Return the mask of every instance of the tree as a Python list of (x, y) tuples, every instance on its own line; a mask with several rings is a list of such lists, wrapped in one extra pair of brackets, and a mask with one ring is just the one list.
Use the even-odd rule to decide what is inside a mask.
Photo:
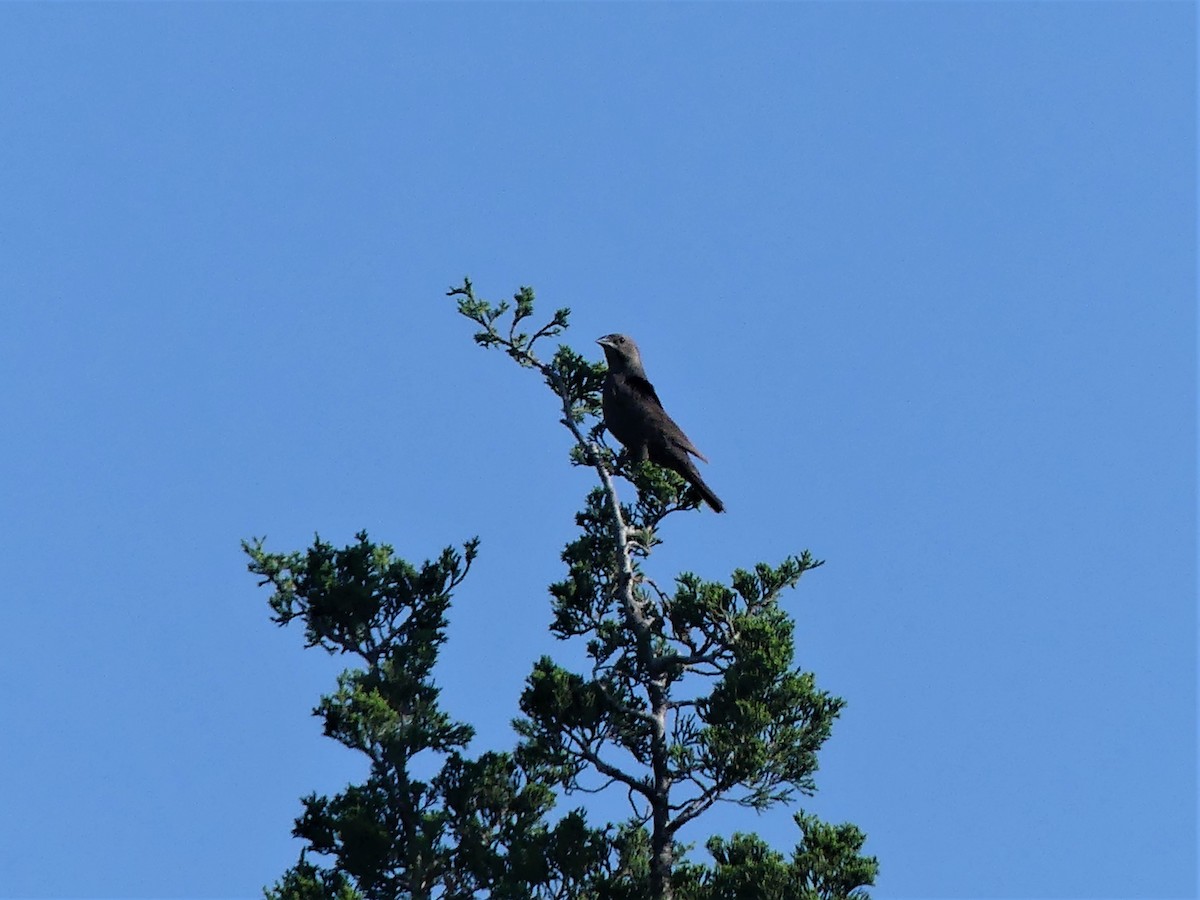
[[(820, 563), (806, 550), (779, 563), (735, 570), (728, 585), (683, 572), (668, 590), (655, 583), (644, 568), (669, 516), (698, 508), (699, 496), (674, 472), (622, 458), (606, 444), (597, 400), (604, 369), (562, 345), (547, 362), (536, 356), (537, 343), (566, 331), (570, 310), (560, 309), (536, 332), (517, 331), (534, 313), (534, 293), (523, 287), (510, 303), (488, 304), (467, 281), (450, 291), (461, 314), (477, 325), (474, 340), (539, 373), (558, 399), (563, 424), (572, 435), (571, 462), (592, 468), (599, 480), (576, 518), (580, 533), (561, 554), (568, 574), (550, 587), (555, 636), (584, 639), (591, 671), (576, 674), (545, 657), (535, 663), (519, 701), (518, 744), (511, 753), (464, 754), (473, 730), (442, 712), (432, 676), (452, 591), (466, 576), (479, 546), (476, 538), (416, 568), (363, 534), (341, 551), (318, 539), (306, 553), (270, 554), (259, 540), (244, 544), (252, 570), (274, 589), (270, 602), (277, 624), (303, 620), (307, 645), (357, 657), (363, 667), (348, 670), (313, 712), (324, 721), (325, 733), (370, 759), (369, 779), (331, 798), (308, 795), (293, 833), (306, 843), (299, 860), (267, 894), (275, 898), (639, 898), (851, 898), (875, 881), (876, 860), (860, 855), (865, 836), (853, 825), (832, 826), (798, 813), (800, 840), (789, 861), (751, 834), (707, 841), (713, 865), (690, 861), (679, 830), (721, 801), (761, 809), (813, 792), (818, 752), (844, 702), (817, 688), (813, 675), (793, 667), (793, 625), (777, 599)], [(554, 818), (555, 798), (610, 789), (624, 792), (631, 810), (628, 820), (594, 827), (581, 807)], [(636, 501), (622, 504), (615, 486), (620, 475), (636, 486)], [(425, 782), (414, 776), (416, 769), (437, 771)]]

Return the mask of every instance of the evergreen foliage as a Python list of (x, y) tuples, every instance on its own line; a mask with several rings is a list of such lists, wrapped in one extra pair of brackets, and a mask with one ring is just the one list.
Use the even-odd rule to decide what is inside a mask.
[[(814, 676), (793, 666), (793, 620), (779, 607), (779, 596), (820, 564), (807, 550), (778, 562), (734, 571), (727, 585), (684, 573), (662, 588), (642, 570), (668, 516), (698, 508), (699, 498), (678, 475), (648, 463), (627, 463), (606, 444), (597, 395), (605, 370), (563, 345), (545, 362), (534, 345), (566, 330), (570, 310), (560, 309), (539, 330), (517, 331), (534, 313), (534, 293), (523, 287), (510, 303), (489, 304), (467, 282), (451, 291), (461, 314), (478, 326), (473, 340), (539, 372), (558, 399), (562, 422), (572, 435), (571, 462), (594, 469), (599, 483), (575, 518), (580, 534), (562, 551), (567, 575), (550, 586), (554, 635), (584, 641), (591, 670), (573, 673), (546, 656), (536, 662), (519, 699), (518, 744), (511, 753), (466, 754), (474, 730), (442, 711), (433, 675), (452, 591), (466, 577), (479, 546), (476, 538), (416, 567), (362, 533), (342, 550), (318, 539), (305, 552), (269, 553), (260, 540), (244, 543), (252, 571), (274, 590), (269, 601), (277, 624), (303, 621), (306, 645), (356, 659), (314, 711), (328, 736), (365, 755), (371, 764), (367, 780), (331, 797), (309, 795), (292, 833), (305, 843), (299, 860), (265, 895), (278, 900), (440, 898), (682, 898), (800, 898), (810, 900), (865, 897), (878, 869), (874, 858), (860, 855), (865, 838), (853, 824), (833, 826), (797, 813), (800, 840), (789, 859), (752, 834), (707, 840), (711, 865), (688, 859), (678, 831), (721, 801), (763, 810), (813, 792), (818, 753), (844, 703), (816, 686)], [(628, 820), (591, 825), (583, 808), (555, 814), (556, 797), (614, 789), (629, 799)], [(613, 481), (618, 474), (635, 485), (636, 500), (622, 504)]]

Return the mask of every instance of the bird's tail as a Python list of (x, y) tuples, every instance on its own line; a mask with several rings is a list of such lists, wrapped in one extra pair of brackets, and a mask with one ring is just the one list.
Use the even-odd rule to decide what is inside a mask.
[(690, 466), (690, 471), (686, 474), (687, 479), (700, 494), (704, 501), (717, 513), (723, 513), (725, 508), (723, 503), (707, 485), (703, 480), (699, 473), (694, 466)]

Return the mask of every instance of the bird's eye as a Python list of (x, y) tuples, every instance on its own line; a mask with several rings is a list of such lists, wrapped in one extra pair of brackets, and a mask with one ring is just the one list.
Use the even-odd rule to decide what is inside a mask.
[(622, 336), (617, 338), (617, 342), (621, 344), (625, 343), (625, 338)]

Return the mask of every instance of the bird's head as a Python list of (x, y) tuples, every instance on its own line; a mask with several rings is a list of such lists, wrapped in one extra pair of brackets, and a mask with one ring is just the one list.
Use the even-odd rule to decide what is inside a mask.
[(598, 339), (597, 343), (603, 348), (610, 371), (619, 373), (628, 372), (644, 377), (641, 359), (637, 345), (631, 337), (617, 333), (613, 333)]

